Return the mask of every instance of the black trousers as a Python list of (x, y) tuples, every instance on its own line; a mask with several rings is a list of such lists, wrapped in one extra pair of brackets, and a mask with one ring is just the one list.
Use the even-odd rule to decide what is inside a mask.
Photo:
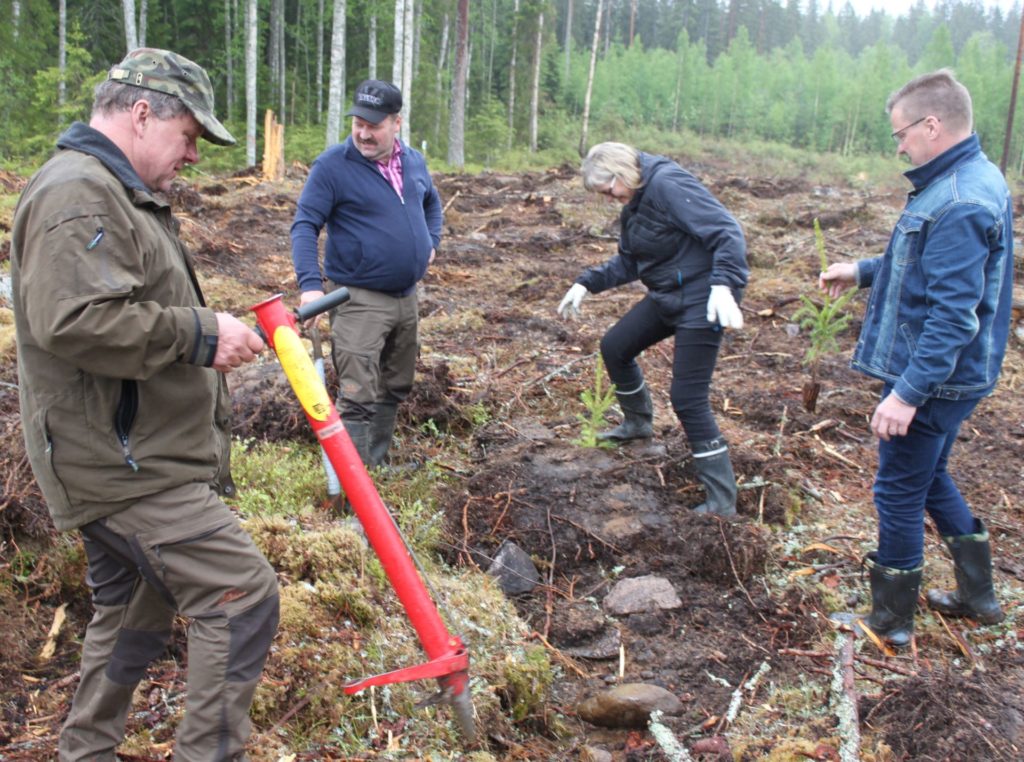
[(643, 373), (635, 358), (645, 349), (674, 335), (673, 376), (670, 396), (672, 406), (691, 443), (711, 440), (721, 435), (710, 406), (709, 395), (711, 381), (722, 336), (721, 330), (708, 324), (706, 328), (683, 328), (663, 321), (653, 300), (649, 295), (631, 308), (602, 338), (600, 347), (606, 370), (617, 389), (625, 392), (637, 389), (644, 381)]

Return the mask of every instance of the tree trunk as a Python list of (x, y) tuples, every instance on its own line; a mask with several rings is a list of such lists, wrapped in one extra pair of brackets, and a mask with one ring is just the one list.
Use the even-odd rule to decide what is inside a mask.
[(234, 82), (233, 65), (232, 24), (232, 0), (224, 0), (225, 18), (225, 41), (226, 63), (226, 110), (228, 123), (232, 121), (234, 100), (233, 95)]
[(122, 0), (123, 18), (127, 50), (131, 51), (139, 47), (136, 23), (135, 8), (135, 4), (134, 0)]
[(258, 39), (257, 0), (247, 0), (246, 11), (246, 158), (248, 166), (256, 166), (256, 119), (257, 97)]
[(148, 0), (140, 0), (138, 24), (138, 43), (140, 47), (146, 47), (147, 28), (148, 22)]
[(402, 89), (403, 53), (405, 10), (406, 0), (395, 0), (394, 14), (393, 61), (391, 80), (393, 84), (401, 90)]
[(324, 33), (324, 0), (317, 0), (318, 4), (317, 33), (316, 58), (316, 123), (320, 124), (323, 114), (323, 61), (324, 53), (323, 49)]
[(564, 73), (565, 84), (567, 85), (570, 73), (571, 58), (572, 40), (571, 32), (573, 12), (573, 0), (567, 0), (567, 7), (565, 21), (565, 30), (563, 43), (565, 60)]
[(328, 91), (328, 107), (325, 144), (329, 147), (339, 142), (341, 122), (342, 105), (345, 101), (345, 52), (346, 16), (346, 0), (334, 0), (332, 41), (331, 46), (331, 58)]
[(635, 25), (637, 12), (638, 0), (632, 0), (631, 4), (629, 25), (628, 46), (626, 47), (632, 47), (635, 33)]
[(281, 8), (281, 17), (278, 26), (278, 56), (280, 117), (279, 122), (285, 125), (286, 117), (286, 82), (287, 78), (285, 33), (286, 29), (285, 20), (285, 5), (282, 1)]
[(369, 48), (368, 79), (377, 79), (377, 14), (372, 14), (370, 19), (369, 42), (368, 40)]
[(284, 0), (270, 0), (270, 18), (267, 53), (267, 64), (269, 68), (270, 88), (270, 102), (273, 102), (274, 95), (277, 91), (279, 76), (279, 59), (277, 46), (279, 38), (277, 27), (281, 16), (279, 11), (283, 5)]
[(439, 51), (437, 67), (436, 87), (435, 89), (438, 106), (435, 112), (435, 122), (433, 136), (434, 142), (439, 142), (440, 138), (441, 118), (441, 108), (443, 88), (443, 74), (445, 69), (449, 42), (450, 19), (447, 13), (443, 16), (442, 37)]
[(578, 154), (582, 157), (586, 155), (587, 148), (591, 100), (597, 53), (600, 42), (600, 31), (603, 0), (598, 0), (598, 5), (595, 17), (595, 25), (591, 53), (584, 103), (584, 109), (582, 119), (582, 128)]
[(58, 85), (58, 106), (59, 112), (58, 123), (63, 127), (63, 113), (62, 108), (66, 101), (66, 54), (67, 20), (66, 0), (59, 0), (58, 51), (58, 68), (59, 72)]
[(405, 19), (403, 25), (403, 51), (402, 74), (402, 104), (401, 114), (402, 118), (401, 133), (401, 139), (408, 145), (410, 136), (411, 105), (412, 97), (412, 75), (414, 46), (413, 42), (414, 34), (414, 10), (415, 0), (405, 0)]
[(511, 150), (514, 137), (514, 118), (516, 94), (517, 56), (518, 21), (520, 4), (518, 0), (514, 1), (511, 56), (509, 67), (509, 88), (507, 110), (508, 133), (507, 140), (507, 148)]
[(530, 112), (530, 152), (535, 153), (538, 148), (538, 125), (539, 91), (542, 55), (544, 19), (544, 12), (539, 12), (537, 22), (537, 29), (533, 65), (533, 78), (531, 91)]
[(458, 0), (455, 57), (455, 65), (452, 89), (452, 102), (450, 114), (449, 129), (448, 163), (456, 169), (463, 169), (465, 162), (465, 148), (464, 143), (466, 90), (467, 80), (468, 56), (469, 0)]
[(21, 6), (20, 0), (13, 0), (12, 5), (12, 38), (14, 42), (18, 41), (19, 37)]

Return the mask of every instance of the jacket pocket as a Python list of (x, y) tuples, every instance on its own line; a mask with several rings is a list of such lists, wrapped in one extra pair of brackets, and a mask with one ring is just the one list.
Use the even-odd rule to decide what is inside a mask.
[(928, 221), (918, 215), (904, 214), (897, 223), (892, 249), (894, 266), (899, 267), (905, 267), (919, 260), (919, 246), (927, 229)]
[(130, 433), (138, 411), (138, 384), (133, 380), (124, 379), (121, 384), (121, 395), (114, 416), (113, 426), (126, 464), (134, 471), (138, 471), (139, 467), (134, 458), (131, 451)]
[(35, 435), (41, 437), (43, 447), (40, 462), (32, 462), (34, 474), (50, 510), (53, 515), (60, 517), (68, 517), (70, 513), (70, 499), (64, 483), (57, 473), (55, 462), (54, 442), (50, 434), (49, 417), (49, 410), (45, 409), (39, 413), (40, 428)]

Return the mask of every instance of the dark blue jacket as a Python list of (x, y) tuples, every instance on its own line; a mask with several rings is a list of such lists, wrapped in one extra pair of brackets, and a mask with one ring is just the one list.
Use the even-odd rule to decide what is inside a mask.
[(317, 243), (320, 232), (326, 224), (327, 236), (323, 273), (335, 283), (399, 295), (410, 294), (426, 271), (431, 250), (439, 245), (442, 226), (442, 209), (439, 195), (434, 187), (423, 155), (402, 144), (403, 198), (399, 198), (376, 164), (361, 155), (350, 138), (326, 150), (315, 161), (300, 196), (295, 218), (291, 228), (292, 256), (300, 290), (323, 290)]
[(738, 299), (747, 283), (748, 273), (745, 238), (738, 222), (712, 194), (691, 174), (670, 159), (640, 152), (641, 186), (620, 213), (621, 230), (618, 254), (603, 264), (587, 270), (576, 280), (594, 294), (639, 279), (647, 287), (665, 323), (689, 327), (707, 327), (706, 305), (711, 285), (728, 285)]
[(981, 150), (977, 135), (972, 135), (930, 161), (905, 173), (914, 187), (883, 256), (858, 262), (858, 286), (872, 288), (852, 367), (892, 385), (895, 394), (906, 403), (920, 408), (929, 398), (970, 399), (987, 396), (995, 387), (1005, 354), (1011, 315), (1013, 279), (1013, 238), (1011, 197), (1003, 176)]

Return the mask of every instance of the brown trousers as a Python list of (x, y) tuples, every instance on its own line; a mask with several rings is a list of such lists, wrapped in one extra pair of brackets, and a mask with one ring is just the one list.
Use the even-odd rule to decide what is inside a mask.
[(229, 509), (206, 484), (192, 483), (141, 499), (126, 510), (102, 520), (101, 533), (82, 527), (88, 561), (88, 582), (92, 590), (95, 613), (87, 628), (83, 646), (80, 682), (59, 741), (60, 762), (85, 760), (115, 761), (115, 747), (122, 741), (134, 691), (150, 662), (164, 653), (176, 613), (189, 618), (187, 686), (184, 716), (176, 733), (175, 760), (191, 762), (246, 759), (244, 747), (252, 729), (247, 714), (277, 627), (279, 604), (276, 574)]

